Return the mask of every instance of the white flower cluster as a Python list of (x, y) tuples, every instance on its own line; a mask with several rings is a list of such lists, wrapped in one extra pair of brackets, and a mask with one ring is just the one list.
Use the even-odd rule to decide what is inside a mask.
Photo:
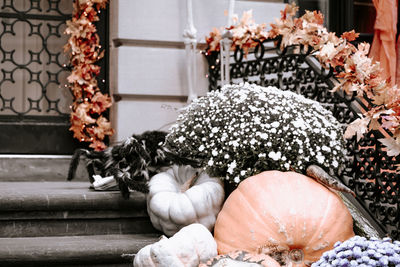
[(328, 110), (324, 109), (319, 103), (305, 98), (292, 92), (279, 90), (275, 87), (263, 87), (246, 83), (238, 85), (227, 85), (219, 91), (208, 92), (207, 96), (197, 99), (182, 111), (166, 140), (165, 146), (170, 151), (181, 157), (199, 161), (206, 169), (210, 175), (223, 177), (231, 182), (237, 183), (249, 176), (268, 170), (295, 171), (304, 172), (306, 167), (312, 164), (316, 164), (328, 170), (333, 170), (337, 173), (344, 167), (346, 152), (341, 126)]

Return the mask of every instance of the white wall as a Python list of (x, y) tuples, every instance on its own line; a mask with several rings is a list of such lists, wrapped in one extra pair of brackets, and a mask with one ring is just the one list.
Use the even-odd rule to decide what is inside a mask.
[[(134, 133), (140, 133), (146, 130), (154, 130), (159, 129), (168, 130), (168, 125), (174, 121), (180, 108), (186, 104), (187, 91), (186, 86), (185, 53), (182, 34), (186, 24), (186, 0), (111, 0), (110, 5), (110, 35), (111, 43), (110, 88), (111, 94), (118, 94), (122, 100), (114, 102), (111, 112), (111, 120), (116, 131), (112, 141), (120, 141)], [(214, 27), (220, 27), (226, 24), (227, 19), (224, 15), (224, 10), (228, 9), (228, 0), (193, 0), (194, 23), (197, 30), (197, 39), (199, 43), (204, 43), (205, 37)], [(239, 1), (235, 1), (235, 12), (241, 17), (242, 12), (251, 9), (257, 23), (268, 23), (273, 22), (274, 18), (280, 16), (280, 11), (284, 6), (283, 1)], [(197, 58), (198, 70), (196, 83), (197, 91), (201, 96), (207, 92), (208, 84), (206, 76), (208, 66), (203, 56), (199, 53)]]

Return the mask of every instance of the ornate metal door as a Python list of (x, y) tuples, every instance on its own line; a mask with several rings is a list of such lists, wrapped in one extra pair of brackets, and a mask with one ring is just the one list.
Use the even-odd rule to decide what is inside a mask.
[[(63, 51), (63, 47), (69, 37), (64, 34), (65, 26), (65, 21), (71, 18), (72, 0), (0, 0), (0, 132), (0, 153), (68, 154), (80, 145), (72, 137), (69, 127), (69, 115), (72, 96), (67, 85), (68, 67), (68, 59)], [(98, 26), (99, 31), (105, 37), (107, 21), (103, 18)], [(104, 70), (100, 79), (104, 80), (105, 74)]]

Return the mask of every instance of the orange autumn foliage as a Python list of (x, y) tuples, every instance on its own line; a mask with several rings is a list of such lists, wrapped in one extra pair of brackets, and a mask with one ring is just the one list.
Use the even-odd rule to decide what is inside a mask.
[(104, 150), (106, 146), (103, 141), (105, 137), (113, 134), (113, 130), (109, 121), (102, 114), (111, 106), (112, 102), (110, 97), (100, 91), (96, 78), (100, 72), (100, 67), (95, 63), (104, 56), (104, 50), (101, 50), (100, 41), (94, 22), (99, 20), (98, 13), (101, 8), (105, 8), (108, 0), (80, 0), (74, 2), (73, 18), (67, 22), (66, 34), (70, 35), (68, 42), (63, 49), (70, 54), (70, 62), (73, 67), (71, 74), (67, 78), (74, 98), (74, 102), (71, 107), (72, 111), (70, 117), (71, 124), (70, 129), (74, 134), (73, 136), (82, 142), (89, 142), (89, 146), (97, 150)]

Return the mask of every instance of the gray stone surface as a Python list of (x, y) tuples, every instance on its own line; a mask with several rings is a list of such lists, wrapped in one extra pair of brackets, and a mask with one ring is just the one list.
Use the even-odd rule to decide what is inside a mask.
[(76, 265), (85, 266), (89, 266), (95, 264), (101, 264), (131, 262), (131, 260), (120, 256), (123, 254), (135, 254), (144, 246), (155, 242), (159, 239), (159, 235), (155, 234), (139, 234), (137, 235), (102, 235), (82, 236), (26, 238), (0, 238), (0, 266), (54, 266), (60, 264), (66, 266), (72, 266)]
[(82, 266), (103, 267), (132, 266), (132, 258), (121, 257), (122, 254), (134, 254), (145, 245), (156, 242), (161, 234), (152, 227), (146, 211), (146, 203), (144, 194), (133, 192), (129, 200), (123, 199), (118, 191), (96, 191), (89, 189), (89, 182), (48, 182), (0, 182), (0, 266)]
[(148, 217), (137, 218), (133, 217), (131, 218), (126, 218), (104, 219), (100, 218), (96, 219), (80, 219), (38, 220), (34, 218), (27, 220), (20, 220), (0, 221), (0, 237), (30, 237), (53, 236), (95, 235), (124, 234), (129, 234), (152, 233), (157, 232), (152, 225)]
[(129, 200), (123, 199), (118, 191), (95, 191), (89, 188), (90, 182), (0, 182), (0, 211), (43, 211), (88, 210), (92, 211), (97, 210), (119, 210), (123, 208), (139, 209), (145, 207), (146, 203), (144, 194), (136, 192), (132, 192)]
[[(71, 156), (69, 155), (22, 155), (4, 154), (0, 156), (0, 181), (65, 181), (67, 177)], [(85, 161), (81, 160), (77, 170), (76, 177), (76, 181), (88, 181), (88, 176), (85, 165)]]
[(95, 191), (88, 188), (89, 183), (85, 182), (0, 182), (0, 237), (20, 237), (53, 236), (89, 235), (112, 234), (127, 234), (150, 233), (156, 232), (147, 216), (145, 195), (134, 191), (129, 200), (123, 199), (118, 191)]

